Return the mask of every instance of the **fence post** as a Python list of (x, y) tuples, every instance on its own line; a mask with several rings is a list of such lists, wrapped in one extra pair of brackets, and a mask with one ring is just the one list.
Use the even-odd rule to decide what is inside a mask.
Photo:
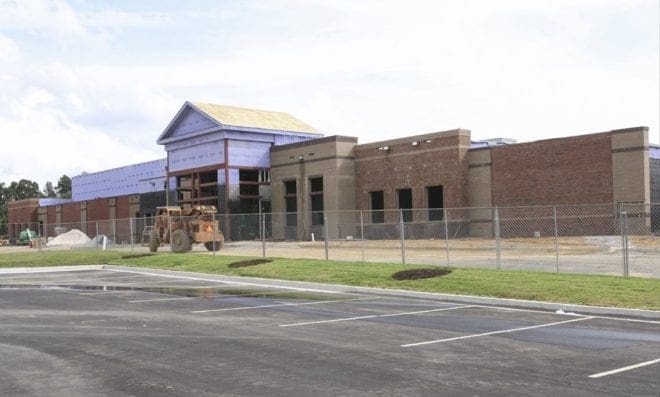
[(38, 241), (38, 247), (40, 254), (42, 251), (42, 246), (47, 239), (45, 236), (46, 232), (45, 223), (42, 223), (40, 232), (37, 227), (37, 231), (39, 233), (40, 237)]
[(620, 216), (621, 227), (622, 247), (623, 274), (624, 278), (629, 276), (629, 267), (628, 246), (627, 223), (627, 212), (625, 207), (625, 203), (621, 203)]
[(217, 227), (218, 223), (216, 219), (216, 213), (213, 213), (212, 216), (213, 231), (212, 238), (212, 249), (212, 255), (214, 256), (216, 255), (217, 241)]
[(99, 234), (99, 230), (98, 221), (95, 221), (96, 232), (95, 237), (97, 251), (99, 248), (99, 240), (98, 236)]
[(327, 260), (329, 259), (328, 250), (329, 252), (328, 243), (328, 223), (327, 218), (324, 214), (324, 242), (325, 256), (325, 260)]
[(262, 249), (262, 257), (265, 258), (266, 256), (266, 237), (265, 224), (266, 226), (265, 218), (265, 214), (261, 212), (261, 229)]
[(169, 240), (170, 244), (170, 248), (171, 246), (172, 227), (172, 224), (174, 217), (170, 216), (168, 218), (167, 216), (168, 228), (168, 236), (167, 240)]
[(496, 206), (494, 209), (494, 222), (496, 246), (496, 266), (497, 270), (501, 270), (501, 252), (500, 229), (500, 223), (498, 207)]
[(444, 230), (445, 228), (445, 237), (446, 259), (446, 265), (449, 266), (450, 264), (449, 244), (448, 241), (449, 236), (448, 223), (448, 213), (446, 208), (443, 208)]
[(116, 244), (118, 243), (116, 233), (116, 219), (113, 219), (112, 222), (112, 232), (113, 240), (115, 243)]
[(557, 210), (557, 206), (553, 206), (554, 228), (555, 239), (556, 261), (556, 271), (558, 274), (559, 270), (559, 257), (558, 236), (558, 227)]
[(405, 233), (404, 226), (403, 213), (403, 209), (400, 209), (400, 230), (401, 248), (401, 252), (402, 264), (406, 264), (405, 251)]
[(135, 251), (134, 250), (134, 226), (133, 224), (134, 218), (129, 218), (129, 232), (130, 238), (131, 252)]
[(364, 228), (363, 217), (363, 213), (364, 212), (360, 211), (360, 220), (361, 242), (361, 246), (362, 262), (365, 262), (365, 258), (364, 241)]

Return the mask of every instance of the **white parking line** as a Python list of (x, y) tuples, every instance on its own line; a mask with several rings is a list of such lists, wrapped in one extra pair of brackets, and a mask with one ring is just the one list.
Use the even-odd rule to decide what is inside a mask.
[[(507, 311), (526, 312), (546, 314), (552, 314), (566, 316), (578, 316), (585, 317), (588, 315), (576, 313), (573, 314), (557, 313), (553, 311), (543, 310), (529, 309), (513, 308), (496, 306), (482, 305), (473, 305), (474, 307), (479, 308)], [(660, 324), (660, 321), (652, 320), (647, 320), (634, 318), (620, 317), (613, 317), (594, 315), (588, 316), (597, 319), (601, 319), (617, 321), (628, 322), (634, 322), (652, 324)]]
[(473, 338), (492, 335), (515, 332), (526, 330), (539, 328), (546, 327), (563, 324), (591, 319), (593, 317), (582, 317), (564, 321), (542, 324), (538, 325), (504, 330), (488, 332), (484, 333), (467, 335), (457, 337), (428, 341), (406, 344), (401, 345), (401, 347), (411, 347), (452, 341)]
[(598, 378), (619, 373), (646, 366), (651, 365), (656, 363), (660, 363), (660, 358), (648, 361), (628, 366), (599, 373), (589, 375), (590, 378)]
[(139, 274), (121, 275), (117, 276), (113, 275), (111, 276), (107, 274), (105, 274), (98, 278), (98, 280), (105, 280), (103, 279), (113, 280), (127, 278), (135, 278), (142, 277), (144, 276)]
[(313, 302), (293, 303), (278, 304), (255, 306), (245, 306), (229, 308), (204, 310), (192, 311), (192, 313), (200, 313), (215, 312), (228, 311), (245, 310), (276, 307), (293, 306), (312, 305), (328, 303), (365, 300), (380, 299), (380, 297), (370, 297), (368, 298), (363, 298), (345, 299), (337, 300), (317, 301)]
[[(154, 284), (169, 283), (172, 283), (172, 280), (161, 280), (159, 281), (150, 281), (138, 282), (122, 283), (122, 285), (130, 286), (133, 285)], [(183, 288), (187, 288), (185, 285)], [(177, 288), (181, 288), (180, 286)]]
[(133, 300), (128, 302), (131, 303), (137, 303), (152, 302), (167, 301), (182, 300), (186, 300), (197, 299), (201, 297), (177, 297), (175, 298), (161, 298), (153, 299)]
[(369, 315), (345, 318), (305, 322), (279, 325), (281, 327), (286, 327), (303, 326), (308, 325), (329, 323), (347, 321), (359, 320), (364, 319), (384, 317), (391, 317), (408, 315), (412, 315), (457, 309), (466, 308), (472, 307), (472, 305), (466, 305), (460, 306), (446, 308), (432, 309), (417, 311), (398, 313), (389, 314), (373, 315)]
[[(210, 282), (216, 282), (220, 284), (264, 287), (263, 285), (255, 283), (232, 281), (214, 280), (210, 280), (206, 278), (198, 277), (169, 275), (149, 272), (125, 270), (105, 269), (103, 270), (108, 271), (122, 273), (132, 273), (146, 275), (169, 278), (201, 281)], [(273, 285), (270, 285), (269, 288), (311, 292), (316, 292), (330, 294), (353, 295), (361, 295), (359, 294), (317, 289), (297, 287)]]
[(114, 294), (119, 293), (133, 293), (137, 291), (127, 290), (97, 290), (99, 291), (92, 292), (88, 292), (78, 293), (77, 295), (81, 296), (90, 295)]

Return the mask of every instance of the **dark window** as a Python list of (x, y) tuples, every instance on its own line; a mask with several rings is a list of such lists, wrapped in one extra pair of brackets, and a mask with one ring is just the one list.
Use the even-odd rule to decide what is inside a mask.
[(285, 195), (296, 195), (297, 193), (297, 185), (295, 180), (290, 180), (292, 181), (286, 181), (284, 182), (285, 186)]
[(218, 195), (218, 185), (214, 184), (210, 186), (204, 186), (200, 188), (200, 197), (214, 197)]
[[(250, 170), (240, 169), (239, 172), (239, 194), (241, 199), (259, 199), (259, 170)], [(252, 208), (251, 204), (244, 207), (245, 208)], [(257, 213), (258, 211), (258, 205), (257, 207)]]
[(324, 225), (324, 219), (323, 188), (323, 177), (316, 177), (314, 178), (310, 178), (310, 197), (312, 216), (312, 225)]
[(217, 171), (213, 171), (209, 172), (206, 172), (200, 173), (200, 182), (201, 184), (212, 183), (217, 183)]
[(406, 189), (398, 189), (397, 192), (398, 208), (402, 210), (403, 220), (405, 222), (412, 222), (413, 215), (412, 212), (412, 189), (408, 188)]
[(257, 198), (243, 198), (241, 197), (239, 201), (240, 210), (238, 211), (241, 213), (246, 213), (251, 214), (260, 212), (259, 211), (259, 199)]
[(321, 177), (317, 177), (315, 178), (310, 178), (310, 182), (311, 192), (318, 192), (322, 193), (323, 191), (323, 178)]
[(426, 188), (427, 194), (428, 218), (429, 221), (443, 220), (443, 210), (444, 206), (443, 201), (443, 186), (430, 186)]
[(369, 193), (370, 197), (371, 223), (384, 223), (384, 195), (383, 191), (374, 191)]
[(255, 184), (245, 184), (241, 183), (239, 186), (239, 193), (242, 197), (247, 195), (252, 196), (258, 196), (259, 194), (259, 185)]
[(297, 185), (295, 179), (290, 181), (285, 181), (285, 200), (286, 222), (286, 226), (297, 226)]
[(258, 182), (259, 180), (259, 170), (248, 170), (243, 169), (239, 170), (239, 180), (242, 182)]

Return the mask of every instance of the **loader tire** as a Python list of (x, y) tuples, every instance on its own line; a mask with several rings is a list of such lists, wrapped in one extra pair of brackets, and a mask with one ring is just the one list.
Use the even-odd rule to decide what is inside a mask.
[(149, 247), (150, 252), (157, 252), (158, 248), (160, 244), (159, 234), (155, 231), (150, 232)]
[(186, 252), (191, 250), (191, 241), (189, 237), (185, 231), (181, 230), (177, 230), (172, 233), (171, 240), (171, 248), (172, 252), (177, 253), (181, 253)]
[(217, 251), (221, 249), (223, 244), (223, 242), (221, 241), (208, 241), (204, 243), (204, 245), (208, 251)]

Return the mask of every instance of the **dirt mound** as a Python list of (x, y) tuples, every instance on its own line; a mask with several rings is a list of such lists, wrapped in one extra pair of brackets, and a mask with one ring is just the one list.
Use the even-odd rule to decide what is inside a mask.
[(86, 234), (81, 231), (77, 229), (73, 229), (65, 233), (59, 235), (54, 238), (47, 243), (47, 247), (58, 246), (74, 246), (83, 245), (90, 242), (91, 240)]
[(393, 274), (392, 277), (397, 280), (410, 280), (430, 278), (447, 275), (452, 272), (450, 269), (437, 268), (439, 269), (413, 269), (401, 271)]
[(138, 258), (152, 256), (155, 254), (130, 254), (128, 255), (124, 255), (119, 258), (122, 259), (129, 259)]
[(238, 268), (242, 267), (253, 266), (272, 262), (272, 260), (268, 259), (254, 259), (250, 260), (247, 260), (229, 263), (228, 267), (233, 268)]

